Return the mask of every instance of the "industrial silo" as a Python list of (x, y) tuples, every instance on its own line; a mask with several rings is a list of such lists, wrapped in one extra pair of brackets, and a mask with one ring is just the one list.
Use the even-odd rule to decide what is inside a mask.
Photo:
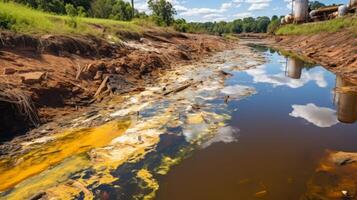
[(308, 17), (309, 0), (295, 0), (294, 3), (294, 18), (295, 22), (303, 22), (307, 21)]
[[(355, 123), (357, 120), (357, 93), (352, 91), (350, 92), (337, 92), (336, 94), (336, 98), (337, 110), (338, 120), (343, 123), (349, 123), (347, 124)], [(353, 84), (349, 83), (350, 82), (344, 80), (341, 76), (337, 76), (336, 79), (336, 88), (343, 87), (353, 86)]]

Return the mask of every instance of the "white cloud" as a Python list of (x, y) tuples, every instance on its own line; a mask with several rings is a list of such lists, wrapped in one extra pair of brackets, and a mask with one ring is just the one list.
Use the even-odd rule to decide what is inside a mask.
[(240, 19), (248, 17), (252, 17), (254, 15), (250, 12), (242, 12), (244, 13), (239, 13), (234, 15), (234, 17)]
[(267, 3), (253, 3), (249, 8), (248, 10), (251, 11), (263, 10), (267, 8), (268, 6), (269, 8), (269, 4)]
[(321, 107), (319, 107), (314, 104), (310, 103), (311, 104), (303, 105), (292, 105), (293, 110), (289, 115), (296, 118), (302, 118), (318, 127), (325, 128), (338, 124), (338, 120), (336, 116), (336, 111), (329, 108)]

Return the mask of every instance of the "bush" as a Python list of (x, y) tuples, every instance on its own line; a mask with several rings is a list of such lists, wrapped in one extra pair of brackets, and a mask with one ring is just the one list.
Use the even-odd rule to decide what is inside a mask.
[(0, 28), (7, 29), (11, 29), (11, 28), (15, 23), (16, 25), (16, 19), (11, 16), (11, 15), (5, 13), (1, 13), (0, 11)]
[(65, 7), (67, 15), (71, 18), (68, 20), (66, 20), (66, 24), (71, 27), (74, 28), (78, 27), (77, 26), (77, 22), (76, 18), (78, 14), (77, 9), (71, 4), (66, 4), (67, 5)]
[(184, 19), (179, 19), (177, 20), (176, 20), (173, 26), (176, 31), (183, 32), (188, 32), (189, 30), (189, 26)]
[(71, 4), (66, 4), (65, 9), (68, 16), (72, 17), (76, 17), (78, 14), (77, 9)]
[(279, 28), (280, 24), (280, 22), (277, 18), (276, 20), (272, 20), (269, 24), (268, 27), (267, 32), (271, 34), (275, 33), (275, 31)]

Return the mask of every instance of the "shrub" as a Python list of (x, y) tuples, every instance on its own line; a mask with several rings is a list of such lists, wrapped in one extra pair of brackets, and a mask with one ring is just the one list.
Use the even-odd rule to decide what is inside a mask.
[(16, 19), (14, 18), (10, 15), (9, 14), (0, 12), (0, 28), (7, 29), (11, 29), (11, 28), (15, 23), (16, 25)]

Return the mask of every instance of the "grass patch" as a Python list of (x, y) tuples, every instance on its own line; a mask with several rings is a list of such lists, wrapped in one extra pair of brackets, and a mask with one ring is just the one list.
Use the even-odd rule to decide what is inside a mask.
[(223, 37), (228, 40), (239, 41), (239, 37), (238, 37), (234, 34), (223, 34)]
[(354, 35), (357, 35), (357, 17), (347, 16), (349, 17), (338, 18), (331, 20), (327, 21), (310, 23), (302, 24), (298, 25), (294, 24), (285, 25), (279, 28), (275, 33), (278, 35), (312, 35), (325, 32), (332, 33), (337, 32), (343, 29), (348, 29), (352, 31)]
[(105, 19), (91, 18), (86, 18), (80, 17), (72, 18), (68, 16), (64, 16), (47, 13), (14, 3), (8, 3), (0, 2), (0, 28), (22, 33), (31, 34), (53, 34), (86, 35), (103, 36), (104, 29), (107, 35), (112, 34), (117, 35), (118, 32), (122, 31), (140, 33), (146, 28), (154, 27), (154, 24), (148, 20), (140, 19), (136, 19), (130, 22)]

